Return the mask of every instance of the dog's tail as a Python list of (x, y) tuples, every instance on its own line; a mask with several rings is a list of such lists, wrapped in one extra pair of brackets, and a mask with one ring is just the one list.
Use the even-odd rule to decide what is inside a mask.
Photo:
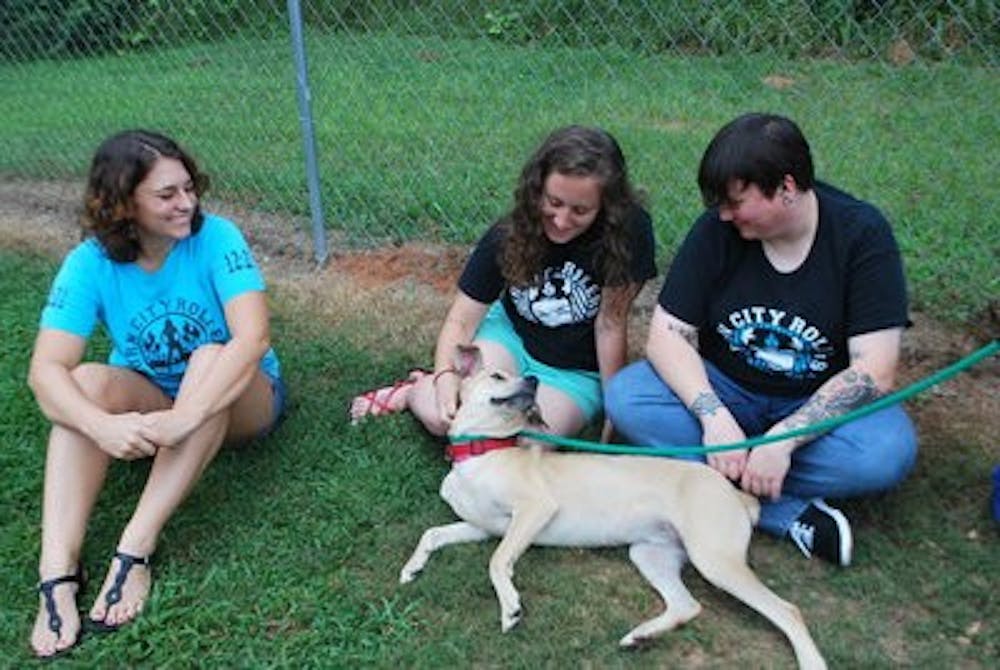
[(749, 516), (753, 526), (756, 526), (759, 520), (760, 512), (760, 504), (757, 498), (739, 489), (734, 489), (746, 510)]

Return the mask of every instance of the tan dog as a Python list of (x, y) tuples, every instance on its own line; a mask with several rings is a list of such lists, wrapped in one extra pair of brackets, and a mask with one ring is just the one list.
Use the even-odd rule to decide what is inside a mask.
[[(435, 550), (451, 544), (503, 537), (490, 560), (489, 574), (500, 604), (502, 631), (507, 631), (520, 621), (520, 598), (512, 580), (514, 563), (530, 545), (603, 547), (629, 544), (629, 558), (666, 602), (665, 612), (637, 626), (620, 640), (621, 646), (632, 647), (688, 621), (700, 613), (701, 607), (684, 586), (679, 575), (687, 558), (707, 580), (763, 614), (789, 638), (801, 668), (826, 668), (825, 662), (810, 635), (797, 607), (779, 598), (757, 578), (746, 563), (746, 553), (760, 508), (757, 500), (733, 487), (721, 474), (703, 464), (664, 458), (547, 452), (539, 446), (517, 449), (513, 439), (480, 439), (449, 446), (454, 465), (441, 486), (441, 496), (464, 521), (427, 529), (401, 573), (401, 583), (412, 582)], [(456, 369), (462, 378), (461, 404), (448, 436), (510, 437), (540, 421), (534, 401), (538, 380), (482, 368), (479, 349), (464, 346), (457, 356)]]

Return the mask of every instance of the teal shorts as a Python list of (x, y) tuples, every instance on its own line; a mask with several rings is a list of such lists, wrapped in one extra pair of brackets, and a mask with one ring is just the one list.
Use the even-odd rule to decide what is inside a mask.
[(477, 331), (474, 339), (493, 342), (505, 348), (514, 359), (519, 368), (517, 372), (522, 375), (535, 375), (542, 384), (556, 388), (569, 396), (582, 412), (587, 423), (592, 422), (602, 411), (602, 387), (599, 373), (595, 371), (557, 368), (537, 360), (527, 352), (501, 302), (497, 301), (492, 305)]

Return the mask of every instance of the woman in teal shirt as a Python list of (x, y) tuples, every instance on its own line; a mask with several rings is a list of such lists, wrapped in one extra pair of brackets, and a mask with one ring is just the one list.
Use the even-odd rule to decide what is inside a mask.
[[(53, 424), (48, 443), (43, 499), (39, 610), (30, 641), (37, 655), (47, 657), (69, 649), (78, 641), (82, 624), (75, 600), (82, 577), (80, 554), (88, 519), (112, 460), (154, 459), (143, 492), (117, 543), (106, 578), (88, 615), (93, 625), (111, 631), (137, 617), (151, 589), (150, 559), (161, 531), (223, 443), (243, 443), (270, 431), (283, 414), (284, 392), (278, 361), (271, 347), (263, 278), (241, 233), (231, 221), (200, 211), (199, 199), (208, 182), (191, 157), (171, 139), (149, 131), (128, 131), (111, 136), (100, 146), (92, 162), (81, 222), (85, 239), (64, 260), (44, 308), (30, 366), (29, 382), (42, 412)], [(83, 362), (86, 340), (100, 322), (111, 340), (112, 350), (107, 363)]]

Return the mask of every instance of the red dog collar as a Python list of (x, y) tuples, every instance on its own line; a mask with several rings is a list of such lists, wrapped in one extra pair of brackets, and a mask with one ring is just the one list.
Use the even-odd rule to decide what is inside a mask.
[(468, 442), (449, 444), (446, 449), (446, 458), (456, 463), (458, 463), (475, 456), (481, 455), (490, 451), (514, 447), (518, 445), (518, 440), (516, 436), (504, 438), (494, 438), (468, 441)]

